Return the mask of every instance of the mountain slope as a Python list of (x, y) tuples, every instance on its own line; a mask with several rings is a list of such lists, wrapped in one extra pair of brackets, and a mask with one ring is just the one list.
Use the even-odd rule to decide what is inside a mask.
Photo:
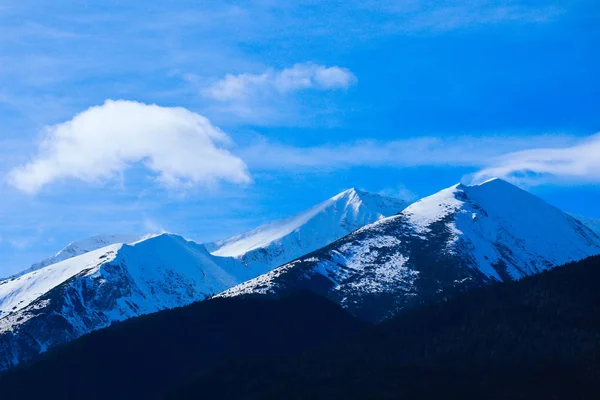
[(564, 263), (600, 253), (600, 238), (577, 220), (538, 198), (502, 180), (496, 179), (474, 186), (456, 185), (414, 203), (399, 214), (363, 227), (330, 245), (226, 291), (218, 296), (225, 297), (255, 294), (279, 295), (297, 290), (309, 290), (322, 295), (345, 307), (353, 314), (367, 320), (378, 321), (393, 315), (403, 309), (491, 282), (518, 279)]
[(324, 246), (367, 224), (398, 213), (409, 204), (404, 201), (352, 189), (349, 189), (310, 209), (291, 217), (266, 224), (246, 233), (224, 240), (207, 245), (213, 255), (238, 258), (245, 265), (255, 268), (260, 268), (265, 272), (294, 259)]
[(86, 333), (129, 318), (183, 305), (206, 298), (257, 275), (234, 259), (215, 257), (209, 254), (205, 247), (185, 240), (179, 236), (163, 234), (129, 245), (115, 244), (46, 267), (21, 276), (0, 282), (0, 369), (5, 369), (29, 359), (51, 347), (70, 341)]
[(600, 219), (587, 217), (578, 215), (573, 215), (573, 217), (577, 219), (583, 224), (593, 231), (595, 233), (600, 236)]
[(113, 234), (111, 235), (98, 235), (79, 241), (73, 242), (68, 245), (52, 256), (39, 262), (34, 264), (30, 267), (10, 277), (12, 278), (17, 277), (59, 262), (114, 244), (130, 244), (153, 236), (148, 234), (144, 235), (126, 234)]

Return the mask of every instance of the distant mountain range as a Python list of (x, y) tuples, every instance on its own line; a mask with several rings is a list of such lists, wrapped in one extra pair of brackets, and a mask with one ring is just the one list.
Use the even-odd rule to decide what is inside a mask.
[(38, 354), (114, 323), (162, 310), (183, 306), (212, 297), (266, 296), (279, 298), (301, 290), (328, 298), (364, 321), (377, 322), (410, 308), (493, 282), (509, 281), (534, 274), (564, 263), (600, 253), (600, 237), (580, 221), (509, 183), (497, 179), (475, 186), (456, 185), (407, 206), (403, 201), (350, 189), (298, 215), (261, 226), (249, 232), (218, 242), (202, 245), (172, 234), (99, 236), (71, 244), (52, 257), (13, 277), (0, 281), (0, 370), (34, 359)]
[(399, 212), (406, 204), (402, 201), (350, 189), (296, 216), (259, 227), (249, 233), (211, 245), (213, 255), (203, 245), (188, 241), (176, 235), (103, 235), (70, 244), (55, 255), (10, 278), (0, 281), (0, 371), (30, 359), (52, 347), (72, 340), (86, 333), (126, 319), (203, 300), (268, 271), (286, 261), (323, 246), (365, 224)]
[(307, 290), (326, 297), (347, 309), (353, 314), (365, 320), (379, 321), (392, 316), (401, 310), (492, 282), (509, 281), (531, 275), (565, 263), (600, 253), (600, 238), (581, 222), (531, 194), (498, 178), (473, 186), (456, 185), (425, 198), (409, 206), (399, 214), (365, 226), (321, 249), (230, 289), (219, 295), (223, 297), (250, 295), (279, 296), (300, 290)]

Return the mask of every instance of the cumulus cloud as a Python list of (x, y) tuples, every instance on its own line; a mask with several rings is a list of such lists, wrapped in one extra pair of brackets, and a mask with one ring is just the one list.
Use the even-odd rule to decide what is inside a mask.
[(514, 180), (522, 180), (534, 184), (536, 180), (543, 179), (564, 180), (586, 182), (600, 182), (600, 133), (580, 140), (575, 145), (557, 148), (537, 148), (513, 152), (493, 159), (491, 163), (473, 176), (473, 181), (479, 181), (494, 177), (502, 177)]
[(241, 73), (237, 75), (228, 74), (222, 79), (216, 82), (203, 91), (206, 96), (219, 101), (235, 101), (246, 100), (256, 96), (274, 94), (283, 94), (307, 89), (322, 90), (345, 90), (357, 82), (355, 75), (348, 69), (336, 66), (328, 67), (310, 63), (303, 63), (281, 70), (269, 69), (260, 74)]
[(72, 120), (45, 128), (45, 135), (39, 146), (37, 154), (30, 162), (9, 172), (8, 182), (20, 190), (29, 193), (36, 193), (46, 185), (59, 179), (72, 178), (88, 182), (114, 177), (139, 162), (155, 175), (160, 183), (169, 187), (175, 187), (201, 184), (206, 185), (221, 181), (236, 183), (246, 183), (251, 180), (245, 163), (226, 149), (231, 143), (230, 138), (204, 117), (183, 108), (170, 108), (122, 100), (107, 100), (103, 105), (92, 107), (75, 116)]

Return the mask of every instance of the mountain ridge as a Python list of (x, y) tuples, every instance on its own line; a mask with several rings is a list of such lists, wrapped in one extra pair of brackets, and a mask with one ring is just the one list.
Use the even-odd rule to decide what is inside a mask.
[[(115, 322), (203, 300), (268, 271), (277, 257), (271, 258), (271, 264), (264, 264), (264, 258), (243, 263), (241, 259), (210, 254), (205, 246), (171, 234), (139, 236), (131, 235), (103, 235), (72, 243), (57, 253), (54, 257), (39, 263), (40, 267), (0, 281), (0, 370), (13, 366), (59, 344), (65, 343), (93, 330), (101, 329)], [(290, 232), (302, 231), (295, 239), (310, 236), (312, 246), (326, 244), (356, 226), (383, 217), (383, 212), (399, 209), (398, 201), (352, 189), (341, 193), (301, 214), (285, 219), (293, 222)], [(303, 251), (297, 240), (276, 244), (284, 250), (285, 256)], [(317, 224), (306, 230), (306, 223), (317, 220)], [(326, 231), (326, 235), (319, 235), (318, 230)], [(111, 243), (106, 247), (95, 248), (107, 243)], [(270, 226), (281, 226), (275, 221)]]
[(102, 234), (92, 236), (86, 239), (72, 242), (53, 255), (43, 260), (33, 264), (28, 268), (23, 270), (4, 279), (15, 278), (28, 273), (65, 260), (114, 244), (131, 244), (144, 239), (154, 236), (154, 234)]
[(365, 226), (323, 248), (219, 294), (219, 297), (251, 295), (278, 295), (296, 290), (311, 290), (340, 304), (360, 318), (376, 321), (389, 317), (401, 309), (412, 307), (437, 297), (448, 295), (492, 282), (516, 279), (543, 271), (552, 267), (600, 253), (600, 238), (577, 220), (533, 195), (500, 179), (493, 179), (482, 184), (470, 186), (458, 184), (415, 202), (398, 214)]

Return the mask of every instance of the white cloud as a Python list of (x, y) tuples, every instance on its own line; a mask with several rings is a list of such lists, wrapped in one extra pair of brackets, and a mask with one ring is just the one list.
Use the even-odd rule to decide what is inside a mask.
[(538, 180), (559, 180), (587, 182), (600, 182), (600, 133), (579, 140), (575, 145), (557, 148), (543, 147), (513, 152), (496, 158), (486, 167), (473, 176), (473, 181), (480, 181), (492, 177), (503, 177), (509, 179), (534, 183)]
[(416, 12), (409, 14), (410, 16), (401, 27), (404, 31), (416, 33), (429, 31), (442, 33), (448, 31), (482, 25), (492, 25), (507, 22), (541, 23), (550, 21), (563, 11), (553, 6), (535, 7), (503, 1), (499, 2), (480, 1), (451, 1), (442, 6), (429, 8), (426, 3)]
[(246, 100), (257, 96), (277, 94), (284, 94), (297, 91), (310, 89), (319, 90), (345, 90), (357, 82), (355, 75), (348, 69), (336, 66), (328, 67), (310, 63), (296, 64), (290, 68), (286, 68), (282, 70), (269, 69), (260, 74), (242, 73), (237, 75), (227, 74), (223, 79), (216, 82), (203, 91), (206, 96), (219, 101), (235, 101)]
[(245, 163), (225, 149), (231, 142), (228, 136), (204, 117), (183, 108), (170, 108), (122, 100), (107, 100), (103, 105), (92, 107), (75, 116), (72, 120), (45, 128), (45, 136), (39, 145), (38, 154), (28, 163), (10, 171), (8, 178), (10, 184), (27, 193), (36, 193), (46, 185), (59, 179), (72, 178), (88, 182), (115, 177), (136, 163), (140, 163), (157, 175), (158, 180), (165, 186), (174, 187), (183, 185), (210, 184), (220, 181), (227, 181), (235, 183), (247, 183), (250, 179)]
[(242, 150), (244, 160), (254, 170), (294, 170), (311, 171), (334, 170), (358, 166), (377, 167), (400, 167), (445, 166), (474, 168), (477, 172), (464, 178), (465, 182), (475, 183), (494, 177), (501, 177), (517, 183), (532, 185), (543, 183), (577, 182), (600, 183), (600, 133), (583, 138), (566, 135), (513, 136), (493, 136), (422, 137), (383, 142), (364, 141), (309, 147), (295, 147), (263, 142)]
[(244, 160), (249, 164), (250, 168), (261, 169), (337, 169), (358, 166), (381, 166), (404, 167), (440, 165), (484, 168), (492, 160), (503, 155), (517, 151), (547, 146), (569, 146), (575, 141), (573, 137), (560, 135), (520, 136), (510, 136), (469, 136), (447, 137), (421, 137), (382, 142), (378, 141), (363, 141), (308, 147), (295, 147), (275, 144), (267, 142), (259, 143), (242, 150)]

